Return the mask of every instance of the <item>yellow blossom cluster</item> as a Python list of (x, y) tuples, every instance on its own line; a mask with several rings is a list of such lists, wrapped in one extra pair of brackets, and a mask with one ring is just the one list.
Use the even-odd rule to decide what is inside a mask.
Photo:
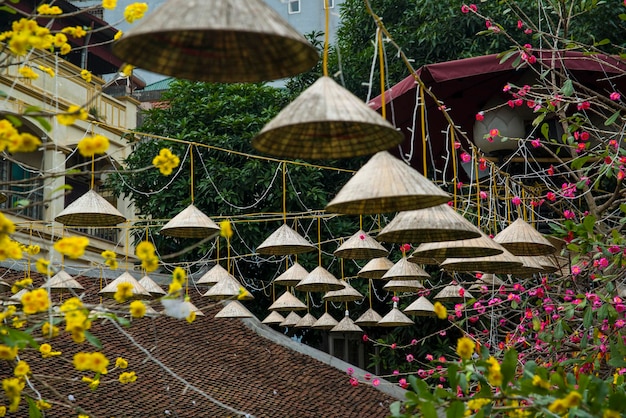
[(135, 67), (133, 65), (129, 64), (125, 64), (122, 68), (121, 70), (122, 74), (126, 77), (130, 77), (132, 74)]
[(180, 161), (179, 157), (175, 155), (167, 148), (162, 148), (158, 155), (154, 157), (152, 163), (162, 174), (167, 176), (171, 174), (174, 168), (175, 168), (179, 165)]
[(119, 30), (115, 33), (115, 34), (113, 39), (116, 40), (120, 39), (123, 35), (123, 31)]
[[(35, 48), (45, 50), (49, 50), (53, 48), (58, 48), (60, 53), (64, 55), (68, 54), (71, 50), (71, 46), (67, 42), (67, 36), (62, 33), (52, 34), (48, 28), (42, 27), (33, 19), (22, 18), (13, 22), (11, 31), (0, 33), (0, 42), (7, 41), (9, 49), (15, 56), (23, 56), (27, 54), (30, 49)], [(39, 7), (48, 6), (47, 11), (54, 10), (55, 6), (43, 5)]]
[(457, 342), (457, 347), (456, 351), (460, 358), (464, 360), (470, 359), (475, 350), (476, 346), (475, 342), (471, 339), (466, 337), (460, 337)]
[(146, 311), (146, 307), (144, 303), (141, 301), (137, 300), (130, 303), (129, 310), (131, 317), (136, 318), (141, 318), (145, 315)]
[(32, 284), (32, 279), (28, 277), (23, 279), (15, 281), (12, 286), (11, 290), (14, 294), (19, 292), (21, 290), (30, 287)]
[(140, 3), (136, 2), (138, 3), (133, 3), (127, 6), (124, 11), (124, 17), (128, 23), (132, 23), (142, 18), (148, 9), (147, 3)]
[(468, 401), (467, 404), (468, 409), (472, 411), (476, 411), (480, 409), (484, 406), (489, 404), (493, 401), (492, 400), (488, 398), (476, 398)]
[(50, 305), (50, 301), (48, 293), (46, 289), (39, 288), (31, 291), (29, 291), (23, 294), (21, 300), (23, 307), (23, 312), (28, 315), (47, 311)]
[(39, 245), (32, 245), (20, 244), (20, 249), (24, 252), (26, 252), (29, 256), (38, 255), (41, 249)]
[(89, 239), (85, 237), (77, 236), (72, 237), (65, 237), (55, 242), (54, 246), (53, 246), (55, 250), (64, 255), (74, 259), (80, 258), (84, 255), (85, 249), (89, 243)]
[(436, 315), (439, 319), (446, 319), (448, 315), (447, 313), (447, 309), (438, 300), (434, 305), (434, 311)]
[(563, 398), (557, 399), (550, 404), (548, 408), (550, 412), (560, 415), (566, 414), (569, 410), (571, 408), (579, 405), (582, 399), (582, 397), (580, 393), (576, 391), (572, 391)]
[(59, 335), (59, 327), (55, 325), (51, 325), (49, 322), (45, 322), (42, 326), (41, 330), (42, 332), (42, 336), (45, 338), (53, 338)]
[(9, 120), (4, 119), (0, 121), (0, 152), (6, 150), (12, 153), (19, 152), (31, 152), (37, 149), (42, 144), (40, 139), (29, 133), (20, 133)]
[(35, 80), (39, 78), (39, 74), (38, 74), (31, 68), (27, 66), (22, 66), (24, 67), (19, 68), (18, 73), (24, 78), (31, 80)]
[(39, 258), (36, 262), (35, 266), (37, 271), (42, 274), (47, 275), (52, 275), (53, 273), (52, 269), (50, 267), (50, 261), (44, 258)]
[(136, 373), (133, 371), (129, 372), (124, 372), (120, 374), (119, 379), (118, 379), (121, 384), (125, 384), (135, 382), (137, 379)]
[(37, 12), (41, 15), (59, 15), (63, 13), (62, 9), (60, 7), (56, 6), (52, 6), (49, 4), (42, 4), (37, 8)]
[(106, 250), (101, 253), (101, 256), (105, 259), (104, 264), (108, 266), (111, 270), (114, 270), (118, 268), (118, 263), (116, 259), (116, 253), (112, 251), (108, 250)]
[(81, 78), (88, 83), (91, 83), (92, 79), (92, 74), (89, 70), (85, 69), (83, 69), (80, 74)]
[(74, 355), (73, 360), (73, 364), (76, 369), (80, 371), (92, 371), (96, 373), (106, 374), (109, 361), (103, 353), (99, 352), (79, 352)]
[(105, 153), (108, 149), (110, 145), (109, 139), (105, 136), (98, 134), (92, 136), (88, 136), (84, 138), (78, 143), (77, 147), (80, 154), (85, 157), (92, 157), (96, 154), (101, 154)]
[(42, 356), (42, 358), (48, 358), (61, 355), (61, 351), (53, 351), (53, 350), (50, 344), (46, 343), (40, 345), (39, 350)]
[(38, 67), (40, 71), (41, 71), (47, 74), (51, 77), (54, 77), (55, 75), (55, 74), (54, 70), (50, 67), (39, 65)]
[(74, 342), (79, 343), (85, 341), (85, 331), (91, 328), (91, 323), (88, 318), (88, 311), (84, 308), (82, 303), (78, 297), (72, 297), (62, 304), (60, 309), (64, 316), (66, 324), (65, 330), (71, 334)]
[(503, 378), (500, 365), (498, 361), (491, 355), (486, 361), (488, 365), (488, 379), (489, 383), (493, 386), (498, 386), (502, 385), (502, 380)]
[(14, 360), (18, 353), (18, 347), (16, 346), (8, 346), (4, 344), (0, 344), (0, 360)]
[(136, 247), (135, 251), (136, 255), (142, 262), (141, 267), (148, 273), (157, 270), (159, 262), (154, 245), (148, 241), (141, 241)]
[(30, 374), (30, 367), (28, 363), (25, 361), (21, 360), (19, 361), (18, 361), (14, 369), (14, 376), (18, 377), (22, 377), (27, 376)]
[(169, 285), (168, 294), (173, 295), (178, 295), (180, 291), (183, 287), (185, 283), (187, 277), (186, 273), (184, 269), (180, 267), (176, 267), (173, 272), (172, 277), (172, 281)]
[(21, 395), (23, 390), (25, 386), (25, 379), (16, 377), (7, 378), (2, 380), (2, 386), (6, 396), (9, 400), (9, 412), (15, 412), (18, 410), (21, 399)]
[(0, 235), (0, 260), (13, 259), (22, 259), (22, 251), (18, 242), (14, 241), (6, 235)]
[(58, 122), (62, 125), (68, 126), (73, 124), (77, 120), (87, 120), (89, 116), (87, 110), (77, 105), (70, 105), (66, 113), (58, 114), (56, 117)]
[(95, 390), (96, 390), (100, 383), (100, 379), (98, 378), (92, 378), (85, 376), (80, 379), (84, 382), (89, 383), (89, 387), (92, 391)]
[(66, 34), (75, 38), (80, 38), (85, 37), (87, 33), (82, 26), (76, 26), (74, 27), (66, 27), (61, 30), (62, 33)]
[(550, 388), (550, 382), (545, 380), (540, 376), (538, 375), (534, 375), (532, 381), (532, 385), (546, 390)]
[(123, 282), (118, 285), (115, 293), (114, 298), (118, 303), (122, 303), (129, 299), (133, 297), (133, 286), (131, 283)]
[(116, 368), (125, 369), (128, 367), (128, 361), (121, 357), (119, 357), (116, 359), (115, 366)]
[(117, 0), (103, 0), (102, 2), (102, 6), (104, 9), (113, 10), (116, 8), (117, 4)]

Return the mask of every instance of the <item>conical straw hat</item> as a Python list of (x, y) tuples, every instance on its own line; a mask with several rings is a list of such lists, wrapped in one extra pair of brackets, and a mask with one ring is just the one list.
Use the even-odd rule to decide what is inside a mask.
[(409, 261), (406, 257), (402, 257), (399, 261), (394, 264), (382, 277), (383, 280), (410, 280), (429, 279), (431, 278), (430, 274), (416, 264)]
[(275, 231), (262, 243), (257, 247), (256, 252), (265, 255), (285, 255), (298, 254), (312, 251), (317, 248), (285, 223)]
[(479, 272), (501, 274), (499, 273), (513, 274), (517, 269), (523, 265), (522, 261), (518, 257), (514, 256), (505, 250), (502, 254), (486, 257), (464, 258), (448, 258), (441, 263), (441, 267), (445, 270), (449, 271), (470, 272)]
[(212, 286), (218, 282), (221, 278), (229, 275), (228, 271), (221, 266), (220, 264), (216, 264), (204, 274), (196, 281), (196, 285)]
[(334, 255), (341, 258), (350, 259), (361, 259), (361, 260), (385, 257), (389, 254), (389, 251), (374, 239), (372, 238), (362, 230), (360, 230), (343, 243), (334, 251)]
[(295, 326), (297, 323), (301, 318), (296, 312), (291, 312), (286, 316), (284, 321), (279, 324), (280, 327), (290, 328)]
[(344, 285), (334, 276), (324, 268), (320, 266), (318, 266), (307, 275), (296, 287), (296, 290), (308, 292), (325, 292), (343, 289)]
[(285, 319), (280, 313), (276, 311), (272, 311), (263, 321), (260, 321), (264, 324), (270, 325), (277, 324), (275, 325), (282, 323)]
[(386, 225), (377, 237), (378, 241), (397, 243), (415, 243), (448, 241), (478, 238), (481, 234), (480, 230), (470, 222), (446, 204), (418, 210), (399, 212), (390, 223)]
[(184, 308), (182, 309), (188, 309), (189, 312), (194, 312), (196, 316), (205, 316), (205, 314), (198, 308), (192, 303), (190, 301), (186, 300), (187, 301), (183, 301)]
[(124, 272), (101, 290), (98, 293), (107, 296), (112, 296), (117, 292), (118, 286), (122, 283), (128, 283), (132, 285), (133, 299), (146, 299), (151, 297), (151, 295), (129, 272)]
[(4, 281), (0, 281), (0, 292), (6, 292), (11, 289), (12, 286), (6, 282)]
[(54, 220), (67, 226), (96, 227), (114, 226), (118, 224), (126, 221), (126, 219), (114, 206), (93, 190), (89, 191), (70, 204), (60, 213), (55, 218)]
[(383, 317), (378, 323), (379, 326), (388, 327), (392, 327), (407, 326), (414, 325), (414, 322), (399, 310), (395, 302), (392, 310)]
[(450, 302), (456, 302), (454, 303), (462, 302), (465, 300), (474, 298), (473, 296), (459, 284), (451, 284), (446, 286), (438, 293), (433, 298), (439, 301)]
[(274, 302), (267, 310), (274, 311), (287, 311), (306, 310), (308, 307), (295, 296), (288, 291), (287, 291), (278, 298)]
[(380, 258), (372, 259), (363, 267), (361, 269), (357, 274), (358, 277), (370, 278), (375, 279), (380, 279), (390, 268), (394, 266), (394, 263), (384, 256)]
[(330, 332), (355, 333), (362, 333), (363, 331), (359, 326), (355, 324), (353, 320), (349, 318), (347, 313), (338, 324), (330, 330)]
[(507, 284), (493, 273), (486, 273), (481, 275), (481, 277), (477, 279), (473, 286), (479, 285), (483, 285), (492, 288), (497, 288), (501, 286), (505, 286)]
[(441, 260), (440, 262), (448, 258), (485, 257), (504, 253), (504, 248), (486, 235), (482, 234), (479, 238), (452, 241), (423, 243), (419, 245), (409, 258), (410, 260), (414, 260), (422, 262), (425, 260)]
[(329, 330), (336, 326), (338, 323), (330, 314), (326, 312), (312, 325), (312, 328), (317, 329)]
[(42, 285), (41, 288), (48, 289), (53, 292), (61, 291), (74, 290), (83, 290), (84, 288), (81, 284), (69, 275), (65, 270), (62, 270), (50, 278), (50, 280)]
[(386, 213), (421, 209), (439, 205), (450, 201), (450, 196), (417, 171), (402, 161), (394, 157), (385, 150), (376, 154), (362, 167), (354, 175), (343, 187), (335, 197), (326, 207), (326, 211), (330, 212), (356, 215)]
[(531, 277), (535, 274), (545, 273), (544, 267), (539, 263), (538, 256), (516, 256), (521, 260), (523, 264), (522, 266), (516, 269), (511, 274), (516, 277), (520, 277), (523, 278), (527, 277)]
[(424, 296), (420, 296), (418, 299), (413, 302), (406, 308), (404, 310), (405, 313), (410, 315), (417, 316), (436, 316), (434, 309), (434, 305), (426, 298)]
[(294, 262), (294, 264), (290, 267), (283, 273), (274, 280), (274, 284), (286, 286), (295, 286), (303, 279), (309, 274), (298, 262)]
[(422, 283), (418, 280), (410, 280), (402, 279), (404, 280), (399, 280), (393, 279), (395, 280), (391, 280), (384, 285), (383, 288), (388, 291), (399, 292), (416, 292), (425, 288)]
[(192, 203), (190, 205), (173, 218), (166, 224), (162, 228), (159, 232), (162, 235), (183, 238), (210, 238), (216, 235), (220, 232), (220, 227), (196, 207)]
[(543, 273), (554, 273), (559, 270), (558, 261), (555, 255), (548, 256), (536, 256), (536, 261), (540, 264), (543, 269)]
[(20, 305), (22, 304), (21, 299), (23, 295), (29, 291), (29, 289), (25, 288), (21, 289), (21, 290), (14, 294), (9, 297), (9, 301), (6, 301), (5, 304), (10, 305)]
[(545, 237), (529, 224), (520, 218), (519, 218), (500, 232), (493, 239), (500, 244), (513, 254), (519, 256), (526, 256), (547, 255), (554, 254), (556, 249)]
[(126, 33), (122, 38), (113, 44), (113, 52), (124, 61), (154, 72), (178, 78), (220, 83), (269, 81), (289, 77), (307, 71), (315, 65), (320, 57), (314, 47), (271, 8), (260, 0), (231, 0), (227, 1), (185, 0), (169, 0)]
[(371, 308), (364, 313), (354, 322), (359, 326), (366, 326), (368, 327), (377, 326), (379, 321), (382, 319), (382, 316), (380, 315), (374, 310)]
[(158, 297), (166, 294), (166, 292), (155, 282), (147, 275), (145, 275), (139, 280), (139, 284), (150, 293), (153, 297)]
[(215, 316), (215, 318), (250, 318), (255, 316), (237, 300), (226, 301), (226, 306), (219, 311)]
[(328, 292), (323, 295), (323, 299), (326, 301), (341, 302), (345, 302), (361, 300), (365, 297), (350, 285), (347, 281), (342, 281), (344, 288), (339, 290), (331, 291)]
[(317, 318), (315, 318), (312, 314), (308, 313), (302, 317), (295, 325), (295, 328), (311, 328), (316, 321), (317, 323)]
[(327, 76), (323, 76), (310, 86), (268, 123), (252, 141), (252, 146), (258, 150), (276, 156), (292, 158), (315, 159), (325, 159), (348, 158), (372, 154), (389, 149), (405, 140), (403, 134), (357, 97)]
[(206, 292), (202, 295), (212, 300), (221, 300), (238, 298), (244, 300), (251, 300), (255, 298), (246, 290), (243, 287), (235, 277), (231, 275), (227, 275), (222, 278)]

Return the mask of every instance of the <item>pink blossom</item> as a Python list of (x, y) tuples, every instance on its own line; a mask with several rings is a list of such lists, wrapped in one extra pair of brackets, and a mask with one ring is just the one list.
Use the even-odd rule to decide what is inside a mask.
[(349, 375), (353, 375), (354, 373), (354, 369), (351, 367), (350, 367), (346, 369), (346, 373)]
[(479, 160), (479, 170), (482, 171), (486, 170), (487, 168), (487, 163), (486, 159), (481, 157)]
[(460, 142), (456, 141), (454, 143), (454, 147), (455, 149), (459, 149), (461, 146)]
[(513, 205), (518, 206), (521, 204), (521, 198), (517, 196), (514, 196), (511, 201)]
[(511, 88), (512, 87), (508, 84), (506, 84), (503, 88), (503, 92), (508, 92)]
[(471, 157), (468, 153), (464, 152), (463, 152), (460, 157), (462, 162), (467, 163), (471, 161)]
[(616, 254), (620, 252), (621, 250), (621, 248), (617, 245), (613, 245), (608, 248), (609, 253), (614, 254)]
[(475, 4), (470, 4), (469, 8), (470, 6), (470, 8), (473, 12), (477, 12), (477, 5)]
[(393, 296), (392, 299), (393, 302), (399, 302), (399, 297), (397, 296)]
[(463, 4), (461, 7), (461, 9), (462, 13), (466, 14), (469, 13), (470, 9), (468, 5)]
[(392, 350), (397, 348), (397, 344), (396, 343), (392, 343), (390, 347)]
[(395, 375), (399, 375), (399, 371), (397, 370), (393, 370), (392, 374)]
[(487, 199), (488, 195), (485, 191), (480, 191), (479, 194), (480, 199), (484, 200)]
[(402, 389), (406, 389), (410, 386), (409, 385), (405, 378), (401, 378), (398, 383), (400, 387), (404, 388)]
[(362, 336), (362, 340), (365, 342), (367, 342), (369, 340), (369, 336), (368, 338), (367, 334), (365, 334)]
[(556, 201), (556, 197), (555, 193), (551, 192), (548, 192), (546, 195), (546, 199), (552, 202)]
[(518, 20), (517, 23), (517, 27), (518, 29), (522, 29), (524, 25), (523, 21), (522, 20)]
[(576, 276), (581, 273), (581, 267), (577, 265), (573, 265), (571, 269), (571, 272), (573, 276)]
[(477, 121), (481, 121), (484, 120), (484, 113), (485, 112), (481, 111), (476, 114), (475, 118)]
[(434, 358), (432, 354), (427, 354), (425, 357), (427, 361), (433, 361)]
[(532, 29), (528, 28), (524, 30), (524, 33), (528, 35), (532, 34), (533, 33)]
[(494, 129), (491, 129), (489, 134), (491, 137), (495, 137), (500, 135), (500, 133), (498, 129), (496, 128), (492, 128)]
[(611, 100), (615, 101), (619, 101), (621, 97), (620, 93), (616, 92), (612, 92), (609, 97)]
[(582, 102), (577, 104), (577, 109), (580, 110), (586, 110), (590, 108), (590, 102), (586, 101), (584, 101)]
[(565, 210), (563, 214), (566, 219), (573, 219), (575, 218), (575, 214), (574, 212), (569, 210)]
[(381, 381), (377, 378), (376, 378), (372, 380), (372, 385), (376, 387), (379, 386), (380, 382)]
[(413, 362), (414, 360), (414, 356), (412, 354), (408, 354), (406, 357), (406, 361), (409, 362)]
[(530, 55), (527, 60), (529, 64), (533, 64), (536, 63), (537, 59), (536, 56), (532, 55)]
[(368, 381), (371, 379), (371, 375), (370, 373), (366, 373), (365, 375), (364, 373), (364, 378), (367, 382)]
[(412, 339), (411, 343), (409, 344), (413, 345), (417, 345), (418, 344), (418, 340), (416, 339)]
[(487, 20), (485, 22), (485, 26), (488, 28), (490, 28), (492, 25), (491, 21)]
[(546, 171), (549, 176), (553, 176), (554, 174), (554, 168), (551, 164), (550, 167), (546, 170), (548, 171)]
[(354, 387), (358, 386), (359, 383), (357, 379), (353, 377), (351, 378), (350, 379), (350, 384)]
[(537, 148), (541, 146), (541, 142), (540, 139), (535, 139), (531, 140), (531, 145), (535, 148)]
[(366, 235), (364, 234), (360, 234), (359, 237), (360, 240), (364, 240), (366, 239)]

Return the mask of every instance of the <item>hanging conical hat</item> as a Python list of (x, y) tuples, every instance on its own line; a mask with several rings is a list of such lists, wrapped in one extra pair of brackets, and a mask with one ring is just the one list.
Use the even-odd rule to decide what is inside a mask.
[(317, 248), (294, 230), (284, 223), (262, 243), (257, 247), (256, 252), (265, 255), (285, 255), (298, 254), (312, 251)]
[(474, 297), (459, 284), (451, 284), (446, 286), (438, 293), (433, 298), (439, 301), (459, 303)]
[(441, 263), (441, 267), (445, 270), (449, 271), (470, 272), (479, 272), (501, 274), (499, 273), (513, 274), (517, 269), (523, 265), (522, 261), (518, 257), (514, 256), (505, 250), (502, 254), (486, 257), (464, 258), (448, 258)]
[(389, 251), (374, 239), (370, 237), (362, 230), (361, 229), (338, 247), (334, 252), (334, 255), (341, 258), (350, 259), (357, 259), (361, 260), (385, 257), (389, 254)]
[(522, 278), (529, 277), (533, 276), (535, 274), (539, 274), (545, 272), (544, 267), (539, 263), (538, 256), (515, 256), (522, 261), (523, 265), (520, 267), (515, 269), (515, 271), (511, 273), (513, 276)]
[(216, 235), (220, 232), (220, 227), (196, 207), (192, 203), (190, 205), (173, 218), (166, 224), (162, 228), (159, 232), (162, 235), (183, 238), (210, 238)]
[(5, 304), (12, 305), (20, 305), (22, 304), (21, 299), (23, 295), (29, 291), (29, 289), (25, 288), (22, 289), (9, 297), (9, 301), (5, 302)]
[(480, 230), (470, 222), (446, 204), (423, 209), (400, 212), (383, 229), (377, 236), (377, 240), (385, 242), (400, 243), (415, 243), (448, 241), (478, 238), (481, 234)]
[(344, 288), (339, 290), (331, 291), (324, 294), (323, 299), (326, 301), (341, 302), (345, 302), (361, 300), (365, 297), (350, 285), (347, 281), (342, 281)]
[(7, 195), (3, 193), (0, 193), (0, 204), (6, 202), (8, 199)]
[(278, 298), (274, 302), (267, 310), (274, 311), (287, 311), (306, 310), (308, 307), (295, 296), (288, 291), (287, 291)]
[(474, 239), (424, 243), (420, 244), (409, 258), (411, 260), (422, 261), (425, 259), (444, 260), (448, 258), (485, 257), (504, 253), (504, 248), (486, 235), (482, 234), (479, 238)]
[(355, 324), (353, 320), (346, 314), (342, 320), (335, 326), (329, 331), (331, 332), (354, 333), (362, 333), (363, 331), (359, 326)]
[(84, 288), (80, 283), (73, 278), (64, 270), (60, 270), (59, 272), (50, 278), (50, 280), (42, 285), (41, 288), (48, 289), (53, 292), (61, 291), (74, 290), (83, 290)]
[(478, 289), (482, 286), (486, 286), (489, 288), (498, 288), (507, 284), (502, 280), (492, 273), (486, 273), (482, 274), (470, 288), (470, 290)]
[(112, 296), (117, 292), (118, 286), (122, 283), (128, 283), (132, 285), (132, 299), (146, 299), (151, 297), (151, 295), (129, 272), (124, 272), (101, 290), (98, 293), (107, 296)]
[(290, 328), (295, 326), (297, 323), (301, 318), (296, 312), (290, 312), (287, 316), (284, 321), (279, 324), (280, 327)]
[(348, 158), (372, 154), (376, 152), (390, 149), (404, 140), (404, 136), (387, 121), (353, 94), (329, 77), (323, 76), (310, 86), (268, 123), (252, 141), (252, 146), (258, 150), (276, 156), (292, 158), (315, 159), (325, 159)]
[(426, 298), (424, 296), (420, 296), (418, 299), (413, 302), (406, 308), (404, 310), (405, 313), (410, 315), (417, 316), (436, 316), (434, 309), (434, 305)]
[(322, 329), (327, 330), (331, 329), (337, 325), (338, 323), (330, 314), (326, 312), (312, 325), (312, 328), (317, 329)]
[(388, 327), (392, 327), (407, 326), (414, 325), (414, 322), (399, 310), (395, 302), (392, 310), (383, 317), (378, 323), (379, 326)]
[(6, 282), (4, 281), (0, 281), (0, 292), (6, 292), (11, 289), (12, 286)]
[(557, 272), (559, 269), (558, 260), (554, 254), (549, 256), (536, 256), (536, 261), (540, 264), (543, 269), (543, 272), (548, 274)]
[(191, 302), (187, 300), (184, 300), (182, 304), (186, 307), (182, 308), (185, 310), (186, 309), (190, 312), (195, 312), (195, 315), (198, 316), (205, 316), (205, 314)]
[(498, 242), (510, 252), (515, 255), (522, 256), (530, 256), (554, 254), (556, 249), (545, 237), (529, 224), (520, 218), (519, 218), (500, 232), (494, 237), (494, 241)]
[(379, 321), (382, 319), (382, 316), (380, 315), (374, 310), (370, 308), (358, 318), (355, 322), (356, 325), (370, 327), (377, 326)]
[(418, 280), (409, 280), (403, 279), (405, 280), (391, 280), (384, 285), (383, 288), (388, 291), (399, 292), (416, 292), (424, 289), (423, 284)]
[(275, 325), (282, 323), (285, 319), (280, 313), (276, 311), (272, 311), (263, 321), (260, 321), (264, 324), (270, 325), (277, 324)]
[(294, 262), (294, 264), (290, 267), (283, 273), (274, 280), (274, 284), (286, 286), (295, 286), (303, 279), (309, 274), (298, 262)]
[(383, 280), (412, 280), (429, 279), (431, 278), (430, 274), (416, 264), (409, 261), (406, 257), (402, 257), (399, 261), (395, 263), (393, 267), (388, 270), (382, 277)]
[(404, 162), (396, 158), (384, 150), (376, 154), (362, 167), (354, 175), (343, 187), (335, 197), (326, 207), (326, 211), (353, 215), (386, 213), (420, 209), (440, 205), (450, 200), (450, 196), (421, 174)]
[(307, 71), (315, 65), (320, 57), (314, 47), (275, 11), (260, 0), (230, 0), (226, 2), (216, 1), (169, 0), (137, 24), (113, 45), (113, 52), (124, 61), (154, 72), (178, 78), (220, 83), (269, 81), (289, 77)]
[(324, 268), (320, 266), (318, 266), (307, 275), (296, 287), (296, 290), (308, 292), (325, 292), (343, 289), (344, 285), (333, 275)]
[(155, 282), (147, 275), (145, 275), (139, 280), (139, 284), (150, 293), (153, 297), (158, 297), (167, 293)]
[(212, 300), (221, 300), (238, 298), (244, 300), (251, 300), (255, 298), (246, 290), (243, 287), (235, 277), (231, 275), (227, 275), (221, 279), (206, 292), (202, 295)]
[(214, 266), (205, 273), (196, 281), (196, 285), (212, 286), (218, 282), (221, 278), (229, 275), (228, 271), (219, 264), (217, 264)]
[(215, 318), (250, 318), (255, 316), (237, 300), (226, 301), (226, 306), (219, 311), (215, 316)]
[(308, 313), (302, 317), (295, 325), (295, 328), (310, 328), (314, 325), (317, 320), (312, 314)]
[(126, 221), (126, 219), (114, 206), (93, 190), (89, 191), (77, 199), (65, 208), (54, 220), (67, 226), (96, 227), (114, 226), (118, 224)]
[(363, 267), (361, 269), (357, 274), (358, 277), (370, 278), (375, 279), (380, 279), (390, 268), (394, 266), (394, 263), (385, 257), (380, 258), (372, 259)]

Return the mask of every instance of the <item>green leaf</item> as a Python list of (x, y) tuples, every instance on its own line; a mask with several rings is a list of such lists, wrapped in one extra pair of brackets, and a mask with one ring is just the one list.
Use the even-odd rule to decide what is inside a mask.
[(502, 388), (506, 388), (509, 382), (511, 382), (515, 375), (517, 365), (518, 357), (518, 353), (513, 348), (505, 353), (504, 358), (501, 365), (502, 376), (503, 376)]
[(621, 112), (617, 111), (607, 119), (604, 123), (605, 126), (608, 126), (612, 124), (616, 121), (620, 114), (620, 113)]
[(433, 403), (429, 402), (423, 402), (425, 403), (420, 404), (420, 411), (422, 412), (422, 416), (425, 418), (437, 418), (438, 416), (437, 412)]
[(455, 391), (458, 385), (458, 376), (457, 374), (459, 367), (457, 364), (453, 363), (449, 363), (448, 366), (448, 373), (447, 373), (450, 386)]
[(588, 329), (591, 325), (592, 324), (593, 316), (592, 308), (590, 306), (585, 309), (585, 311), (583, 321), (583, 323), (584, 327)]
[(561, 91), (564, 97), (569, 97), (573, 95), (574, 91), (573, 85), (571, 79), (567, 79), (564, 83), (562, 88)]
[(626, 21), (626, 14), (622, 13), (623, 14), (619, 14), (618, 17), (621, 20)]
[(13, 205), (14, 208), (20, 208), (28, 206), (32, 203), (31, 202), (29, 199), (19, 199), (14, 202)]
[(51, 131), (52, 127), (50, 123), (46, 118), (39, 116), (34, 116), (33, 118), (39, 123), (44, 130), (48, 132)]
[(16, 14), (17, 12), (15, 9), (8, 6), (6, 6), (2, 5), (4, 6), (0, 6), (0, 12), (7, 12), (12, 14)]
[(23, 123), (22, 122), (19, 118), (13, 115), (8, 114), (4, 114), (3, 117), (9, 121), (15, 128), (17, 128), (21, 127)]
[(90, 332), (85, 330), (84, 335), (85, 333), (85, 339), (91, 344), (95, 347), (99, 349), (102, 349), (102, 345), (99, 339)]
[(2, 327), (3, 334), (0, 335), (0, 340), (4, 344), (8, 346), (13, 347), (17, 346), (21, 348), (26, 347), (24, 346), (29, 345), (33, 348), (37, 349), (39, 345), (34, 339), (31, 334), (13, 328), (7, 327)]
[(571, 167), (573, 170), (577, 170), (581, 169), (584, 164), (590, 159), (590, 158), (591, 157), (588, 155), (574, 159), (571, 163)]
[(599, 46), (606, 45), (610, 43), (610, 40), (607, 38), (606, 38), (594, 43), (594, 46)]
[(401, 411), (401, 409), (402, 403), (399, 401), (394, 401), (390, 406), (391, 417), (401, 417), (402, 415), (400, 411)]
[(27, 396), (26, 399), (28, 404), (29, 418), (43, 418), (42, 412), (39, 409), (36, 404), (35, 400), (30, 397)]
[[(548, 123), (543, 123), (541, 126), (541, 132), (544, 137), (548, 140), (550, 139), (549, 134), (549, 128), (550, 128)], [(545, 113), (541, 114), (545, 117)], [(536, 125), (533, 121), (533, 125), (535, 125), (536, 127)], [(536, 118), (535, 120), (537, 120)]]
[(464, 417), (465, 411), (465, 406), (463, 402), (459, 401), (454, 401), (447, 410), (446, 413), (446, 417), (449, 418), (460, 418)]
[(124, 317), (116, 316), (115, 318), (118, 322), (121, 325), (127, 327), (131, 325), (131, 323), (129, 319)]
[(597, 218), (593, 215), (587, 215), (583, 220), (583, 225), (585, 229), (588, 233), (592, 234)]

